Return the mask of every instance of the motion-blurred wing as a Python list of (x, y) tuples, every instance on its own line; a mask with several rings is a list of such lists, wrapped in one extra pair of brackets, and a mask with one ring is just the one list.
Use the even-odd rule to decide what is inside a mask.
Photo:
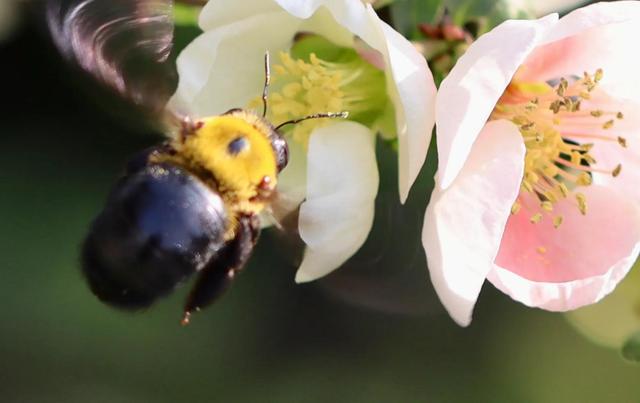
[(76, 65), (120, 96), (140, 107), (145, 112), (160, 114), (174, 90), (177, 76), (174, 64), (170, 58), (173, 41), (174, 26), (172, 16), (173, 0), (46, 0), (45, 6), (48, 28), (55, 44), (60, 51), (71, 64)]

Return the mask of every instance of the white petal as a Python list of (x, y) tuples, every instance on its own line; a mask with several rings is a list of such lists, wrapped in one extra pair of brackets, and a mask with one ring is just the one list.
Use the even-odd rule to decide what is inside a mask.
[(340, 122), (315, 130), (312, 134), (309, 144), (307, 164), (307, 200), (300, 206), (299, 228), (301, 237), (307, 245), (303, 261), (296, 275), (296, 282), (305, 282), (314, 280), (327, 274), (340, 266), (360, 248), (365, 241), (372, 226), (375, 208), (375, 200), (379, 181), (375, 155), (374, 135), (365, 126), (352, 122)]
[[(425, 160), (435, 120), (434, 104), (436, 88), (432, 75), (423, 56), (418, 53), (409, 41), (380, 19), (372, 8), (358, 1), (333, 1), (319, 0), (311, 1), (289, 0), (276, 0), (288, 11), (301, 18), (309, 18), (321, 6), (326, 7), (338, 23), (363, 40), (366, 44), (380, 53), (385, 61), (388, 89), (396, 110), (396, 118), (399, 141), (399, 188), (400, 198), (403, 203)], [(327, 32), (314, 31), (326, 36)]]
[(371, 24), (370, 18), (372, 13), (375, 15), (375, 11), (369, 6), (359, 1), (347, 0), (275, 0), (283, 8), (293, 15), (301, 19), (310, 19), (320, 8), (326, 8), (330, 13), (338, 24), (347, 29), (353, 34), (359, 36), (366, 41), (366, 37), (374, 35), (374, 28)]
[(244, 107), (252, 100), (261, 95), (264, 79), (264, 71), (263, 60), (265, 51), (269, 50), (273, 54), (289, 48), (293, 35), (298, 31), (301, 21), (283, 11), (277, 11), (273, 13), (253, 16), (204, 33), (189, 45), (180, 55), (178, 59), (179, 87), (171, 102), (172, 107), (190, 112), (198, 116), (207, 116), (222, 113), (231, 108)]
[(306, 151), (300, 143), (293, 141), (288, 143), (289, 151), (289, 161), (286, 168), (278, 175), (277, 195), (276, 199), (271, 206), (276, 219), (283, 218), (297, 208), (306, 197), (307, 181), (307, 156)]
[[(200, 18), (200, 27), (205, 31), (215, 29), (225, 25), (232, 24), (240, 20), (263, 14), (271, 14), (275, 12), (285, 11), (304, 26), (298, 28), (302, 31), (317, 33), (339, 45), (350, 46), (353, 42), (353, 33), (338, 24), (326, 8), (322, 7), (324, 2), (303, 1), (259, 0), (247, 0), (240, 2), (232, 0), (217, 0), (209, 2), (202, 12)], [(338, 3), (341, 9), (354, 7), (353, 2), (343, 1)], [(362, 13), (363, 6), (356, 4), (356, 9), (351, 11), (352, 14)], [(272, 29), (278, 30), (282, 26), (274, 25)]]
[(179, 57), (178, 66), (181, 79), (178, 90), (171, 103), (175, 109), (189, 111), (201, 116), (219, 113), (233, 107), (242, 107), (258, 93), (263, 79), (261, 60), (265, 50), (275, 51), (288, 48), (295, 33), (301, 31), (317, 33), (340, 45), (354, 46), (354, 37), (360, 38), (383, 56), (389, 93), (395, 105), (397, 128), (399, 139), (399, 188), (401, 201), (405, 201), (409, 191), (425, 159), (434, 123), (434, 98), (436, 89), (432, 76), (424, 59), (409, 42), (380, 19), (371, 6), (359, 1), (347, 0), (283, 0), (235, 2), (228, 0), (210, 1), (201, 14), (200, 25), (206, 32), (189, 46)]
[(528, 12), (535, 16), (542, 16), (549, 13), (563, 11), (575, 8), (587, 2), (587, 0), (507, 0), (506, 2), (510, 15), (518, 15), (519, 12), (523, 11)]
[(281, 11), (281, 7), (273, 0), (244, 0), (240, 1), (234, 0), (215, 0), (208, 2), (202, 10), (199, 19), (199, 24), (202, 30), (205, 31), (216, 29), (222, 26), (235, 23), (243, 19), (262, 14), (269, 14), (277, 11)]
[(617, 1), (615, 2), (603, 2), (584, 7), (576, 10), (566, 15), (551, 29), (546, 33), (541, 45), (551, 42), (560, 40), (570, 36), (577, 35), (590, 29), (596, 27), (624, 22), (634, 20), (640, 19), (640, 4), (636, 1)]
[(472, 311), (487, 274), (491, 270), (500, 245), (502, 236), (512, 205), (517, 197), (523, 173), (525, 148), (522, 137), (515, 125), (506, 121), (492, 121), (487, 124), (479, 135), (461, 172), (447, 190), (436, 188), (426, 212), (422, 239), (433, 285), (447, 311), (458, 324), (465, 326), (470, 323)]
[(382, 27), (385, 36), (388, 53), (387, 61), (393, 79), (388, 89), (396, 108), (396, 116), (399, 145), (399, 187), (400, 199), (403, 204), (406, 200), (410, 189), (418, 175), (425, 160), (430, 142), (435, 121), (435, 107), (436, 87), (431, 73), (423, 56), (417, 53), (411, 44), (403, 37), (385, 23)]
[(547, 29), (557, 21), (557, 15), (553, 14), (544, 18), (532, 21), (516, 20), (507, 21), (479, 38), (458, 61), (451, 72), (441, 84), (436, 101), (436, 117), (439, 163), (438, 184), (445, 189), (451, 184), (462, 168), (480, 131), (518, 68), (544, 35)]

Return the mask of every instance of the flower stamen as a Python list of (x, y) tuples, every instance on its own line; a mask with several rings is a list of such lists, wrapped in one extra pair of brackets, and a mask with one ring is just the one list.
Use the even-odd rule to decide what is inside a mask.
[[(597, 162), (591, 153), (594, 146), (593, 140), (616, 142), (625, 149), (628, 143), (623, 136), (602, 134), (600, 130), (614, 131), (616, 121), (625, 118), (622, 112), (597, 109), (584, 109), (583, 102), (590, 99), (603, 76), (603, 71), (599, 69), (592, 75), (584, 73), (582, 77), (563, 78), (544, 83), (512, 82), (503, 95), (491, 115), (491, 119), (507, 119), (517, 125), (526, 146), (525, 163), (525, 170), (521, 184), (521, 192), (532, 195), (537, 202), (538, 208), (531, 210), (530, 222), (540, 223), (545, 215), (552, 215), (556, 203), (573, 195), (572, 199), (581, 214), (587, 214), (588, 208), (586, 194), (577, 191), (577, 188), (589, 186), (593, 183), (593, 174), (604, 174), (616, 177), (620, 174), (623, 165), (619, 164), (612, 169), (597, 167)], [(511, 214), (517, 214), (526, 206), (520, 196), (511, 209)], [(552, 220), (554, 227), (558, 228), (563, 222), (563, 215), (555, 215)]]
[[(269, 120), (277, 124), (320, 113), (347, 111), (350, 119), (361, 122), (373, 116), (378, 117), (382, 115), (387, 102), (384, 72), (365, 62), (354, 51), (338, 61), (327, 61), (320, 58), (314, 53), (310, 53), (302, 58), (295, 58), (293, 49), (291, 53), (283, 52), (279, 53), (280, 63), (274, 64), (271, 89), (269, 96)], [(315, 128), (328, 124), (326, 119), (304, 121), (287, 127), (288, 132), (294, 140), (306, 146), (311, 133)], [(258, 106), (259, 100), (251, 101), (250, 106)]]

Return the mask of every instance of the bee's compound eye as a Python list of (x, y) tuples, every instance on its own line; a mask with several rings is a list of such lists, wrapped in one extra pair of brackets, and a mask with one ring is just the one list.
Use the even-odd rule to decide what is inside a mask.
[(227, 151), (230, 155), (235, 156), (248, 149), (249, 147), (249, 142), (245, 136), (239, 136), (234, 139), (229, 143), (227, 147)]
[(272, 146), (276, 155), (276, 160), (279, 173), (287, 166), (289, 158), (289, 151), (287, 143), (285, 139), (281, 137), (274, 137), (272, 140)]

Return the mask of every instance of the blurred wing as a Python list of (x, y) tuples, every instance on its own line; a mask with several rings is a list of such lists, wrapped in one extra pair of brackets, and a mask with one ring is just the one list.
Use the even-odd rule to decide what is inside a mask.
[(146, 112), (161, 115), (169, 98), (174, 90), (177, 76), (174, 64), (170, 57), (172, 48), (174, 27), (172, 15), (173, 0), (46, 0), (46, 18), (49, 31), (57, 48), (70, 63), (80, 68), (113, 92)]
[[(417, 206), (411, 199), (406, 205), (401, 205), (396, 191), (380, 191), (376, 200), (376, 214), (373, 227), (366, 242), (357, 253), (341, 267), (317, 282), (328, 294), (354, 305), (385, 313), (407, 315), (429, 315), (443, 312), (440, 304), (428, 280), (424, 254), (420, 240), (422, 219), (415, 219), (423, 214), (424, 205)], [(390, 185), (389, 189), (396, 189)]]
[[(444, 313), (429, 281), (420, 237), (422, 226), (422, 220), (415, 219), (424, 213), (424, 204), (417, 205), (411, 201), (405, 205), (400, 205), (396, 191), (390, 192), (380, 192), (376, 201), (376, 214), (373, 228), (367, 240), (360, 250), (342, 266), (325, 277), (303, 286), (304, 287), (320, 287), (327, 295), (356, 306), (390, 314), (403, 315), (428, 315)], [(290, 208), (295, 200), (280, 199), (275, 200), (272, 205), (271, 217), (267, 224), (272, 225), (266, 234), (274, 244), (270, 246), (292, 268), (291, 279), (301, 262), (305, 245), (298, 233), (298, 208)], [(283, 202), (286, 208), (282, 209)]]

